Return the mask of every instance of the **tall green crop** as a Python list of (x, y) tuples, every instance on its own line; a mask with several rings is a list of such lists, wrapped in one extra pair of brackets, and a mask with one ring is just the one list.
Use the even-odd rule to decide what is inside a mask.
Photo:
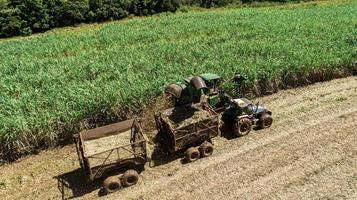
[(95, 120), (112, 121), (125, 117), (129, 111), (136, 111), (150, 99), (161, 93), (165, 85), (193, 74), (200, 74), (208, 71), (219, 74), (226, 78), (237, 72), (248, 74), (249, 79), (248, 84), (259, 84), (262, 88), (266, 84), (272, 83), (283, 84), (320, 71), (347, 71), (356, 70), (357, 47), (355, 41), (357, 37), (357, 1), (338, 1), (258, 8), (220, 9), (207, 12), (190, 12), (136, 19), (99, 25), (86, 26), (73, 29), (55, 30), (48, 33), (25, 38), (0, 41), (0, 153), (3, 157), (31, 151), (35, 148), (55, 144), (59, 141), (70, 138), (71, 134), (80, 128), (80, 124), (85, 118), (89, 124)]

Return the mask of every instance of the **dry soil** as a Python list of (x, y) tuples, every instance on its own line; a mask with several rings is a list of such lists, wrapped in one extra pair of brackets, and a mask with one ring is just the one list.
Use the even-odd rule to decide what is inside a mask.
[(282, 91), (272, 95), (257, 99), (272, 110), (274, 119), (273, 125), (270, 129), (252, 131), (249, 135), (239, 138), (219, 138), (214, 140), (215, 150), (211, 157), (201, 159), (193, 163), (185, 163), (178, 159), (171, 159), (163, 161), (155, 167), (151, 168), (147, 166), (145, 171), (140, 175), (140, 180), (137, 185), (103, 197), (99, 197), (100, 182), (87, 184), (81, 174), (73, 145), (42, 152), (17, 162), (6, 165), (0, 167), (0, 193), (1, 199), (58, 199), (62, 198), (103, 199), (357, 199), (357, 77), (350, 77), (312, 85), (306, 87)]

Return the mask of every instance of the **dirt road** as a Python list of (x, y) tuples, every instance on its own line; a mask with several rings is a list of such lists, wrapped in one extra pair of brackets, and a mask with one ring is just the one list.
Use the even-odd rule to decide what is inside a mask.
[[(215, 152), (211, 157), (198, 160), (196, 163), (183, 164), (180, 159), (162, 163), (155, 167), (149, 168), (141, 174), (141, 180), (136, 186), (124, 189), (116, 193), (102, 197), (102, 199), (357, 199), (357, 77), (350, 77), (312, 85), (306, 87), (283, 91), (273, 95), (257, 99), (262, 102), (272, 110), (274, 115), (274, 124), (270, 129), (254, 131), (249, 135), (244, 137), (233, 139), (220, 138), (215, 140)], [(46, 151), (13, 164), (0, 167), (0, 196), (6, 199), (53, 199), (77, 197), (87, 199), (98, 198), (98, 194), (100, 183), (86, 185), (78, 168), (74, 147), (67, 146), (62, 148)]]

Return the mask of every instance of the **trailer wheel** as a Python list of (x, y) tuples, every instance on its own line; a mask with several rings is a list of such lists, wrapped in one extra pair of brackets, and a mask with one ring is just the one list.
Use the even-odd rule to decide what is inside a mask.
[(191, 147), (187, 149), (186, 154), (186, 160), (189, 162), (193, 162), (199, 159), (200, 157), (200, 153), (198, 149), (194, 147)]
[(124, 185), (128, 187), (129, 186), (135, 185), (138, 181), (139, 177), (138, 172), (136, 170), (130, 169), (131, 170), (127, 170), (124, 174), (123, 177), (123, 181)]
[(103, 183), (103, 188), (105, 189), (106, 193), (112, 193), (117, 191), (121, 188), (121, 184), (120, 179), (116, 176), (111, 176), (107, 178), (106, 178)]
[(207, 157), (212, 155), (213, 153), (213, 146), (212, 144), (208, 142), (205, 142), (201, 144), (199, 148), (200, 153), (201, 157)]
[(258, 124), (259, 128), (263, 129), (268, 128), (272, 125), (273, 120), (270, 114), (266, 113), (264, 113), (260, 118), (258, 122)]
[(238, 136), (244, 136), (248, 134), (249, 134), (252, 129), (252, 123), (250, 119), (246, 118), (241, 118), (243, 119), (240, 119), (236, 122), (233, 125), (232, 129), (233, 133), (234, 133)]

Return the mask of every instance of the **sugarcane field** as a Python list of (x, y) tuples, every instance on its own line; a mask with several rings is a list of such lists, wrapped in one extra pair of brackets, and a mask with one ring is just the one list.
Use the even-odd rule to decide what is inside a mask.
[(357, 2), (353, 0), (267, 0), (167, 1), (71, 0), (0, 0), (0, 199), (247, 199), (357, 199)]

